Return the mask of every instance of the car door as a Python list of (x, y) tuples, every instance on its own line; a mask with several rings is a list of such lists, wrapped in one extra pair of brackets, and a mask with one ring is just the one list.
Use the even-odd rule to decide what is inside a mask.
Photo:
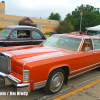
[(31, 39), (32, 39), (30, 34), (30, 30), (26, 30), (23, 29), (19, 30), (14, 30), (10, 36), (9, 38), (10, 38), (8, 42), (9, 47), (11, 44), (11, 46), (16, 45), (29, 45), (33, 43), (31, 43)]
[(94, 51), (93, 51), (96, 56), (95, 63), (95, 65), (99, 65), (100, 63), (100, 39), (93, 39), (94, 47)]
[(33, 40), (32, 38), (32, 44), (35, 45), (42, 43), (42, 42), (46, 40), (44, 39), (43, 38), (40, 32), (36, 30), (33, 30), (32, 32), (32, 36)]
[[(93, 64), (95, 64), (95, 60), (96, 56), (93, 50), (93, 44), (91, 39), (85, 39), (80, 52), (79, 53), (79, 63), (78, 70), (80, 73), (84, 71), (88, 70), (94, 67)], [(89, 50), (87, 51), (86, 52), (85, 47), (89, 47)]]

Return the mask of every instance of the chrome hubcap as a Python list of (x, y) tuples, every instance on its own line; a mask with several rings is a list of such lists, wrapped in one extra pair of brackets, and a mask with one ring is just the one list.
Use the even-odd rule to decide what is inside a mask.
[(51, 80), (51, 90), (54, 92), (58, 91), (61, 87), (63, 83), (63, 74), (59, 72), (55, 74), (54, 75)]

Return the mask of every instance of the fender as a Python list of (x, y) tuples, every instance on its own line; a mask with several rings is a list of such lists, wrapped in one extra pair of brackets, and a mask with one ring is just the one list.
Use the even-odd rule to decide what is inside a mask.
[(70, 73), (70, 67), (68, 65), (64, 64), (58, 66), (54, 66), (48, 71), (48, 75), (47, 79), (48, 81), (48, 78), (51, 72), (56, 69), (59, 68), (65, 67), (65, 66), (69, 68), (69, 72), (68, 76)]

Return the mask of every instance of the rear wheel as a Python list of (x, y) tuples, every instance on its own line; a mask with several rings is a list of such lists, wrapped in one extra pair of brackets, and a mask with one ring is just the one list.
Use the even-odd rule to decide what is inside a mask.
[(61, 88), (63, 84), (64, 80), (64, 78), (65, 74), (63, 69), (61, 68), (57, 69), (56, 69), (51, 72), (49, 76), (45, 87), (44, 86), (44, 91), (48, 94), (53, 94), (58, 92)]

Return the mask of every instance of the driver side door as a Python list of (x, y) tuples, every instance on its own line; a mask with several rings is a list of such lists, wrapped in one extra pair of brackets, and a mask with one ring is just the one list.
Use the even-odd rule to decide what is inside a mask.
[[(85, 39), (80, 52), (79, 53), (79, 63), (78, 70), (80, 73), (84, 71), (88, 70), (94, 67), (93, 64), (95, 64), (95, 60), (96, 56), (93, 50), (93, 44), (91, 39)], [(84, 47), (89, 47), (89, 50), (88, 51), (84, 50), (87, 49)]]

